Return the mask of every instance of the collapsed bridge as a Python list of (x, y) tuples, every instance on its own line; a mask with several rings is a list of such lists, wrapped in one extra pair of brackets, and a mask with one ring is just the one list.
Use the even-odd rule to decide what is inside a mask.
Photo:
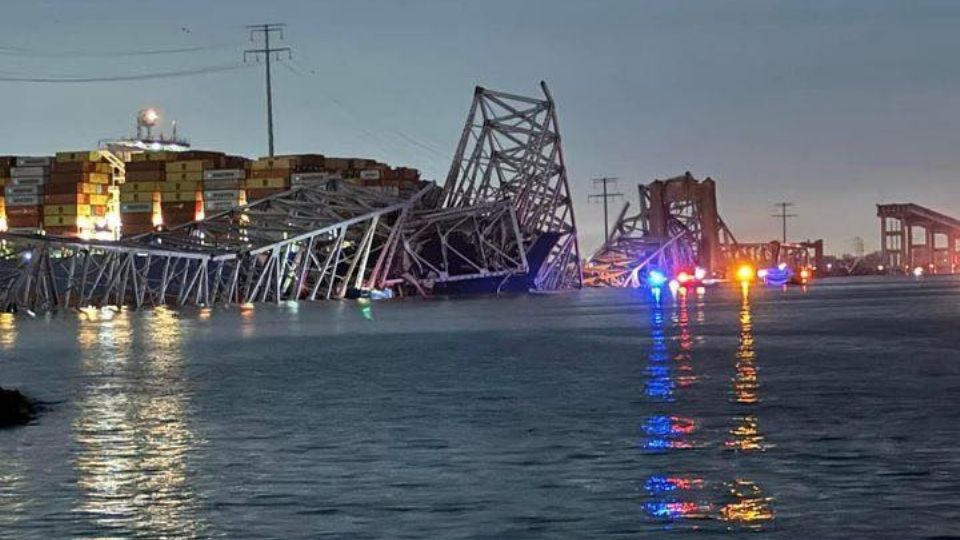
[(303, 186), (167, 230), (126, 237), (117, 242), (0, 233), (0, 310), (42, 312), (90, 306), (221, 305), (238, 303), (342, 298), (388, 287), (409, 293), (517, 290), (553, 290), (580, 286), (583, 278), (576, 226), (564, 162), (555, 105), (546, 85), (541, 82), (542, 98), (519, 96), (478, 87), (444, 187), (425, 182), (413, 196), (403, 199), (335, 180)]
[(675, 269), (703, 268), (710, 276), (723, 277), (737, 264), (750, 263), (757, 267), (774, 266), (782, 262), (794, 267), (822, 268), (823, 246), (822, 241), (795, 243), (770, 242), (764, 243), (739, 243), (718, 212), (715, 181), (710, 178), (699, 180), (687, 172), (680, 176), (638, 185), (639, 208), (631, 215), (629, 202), (625, 204), (610, 235), (586, 263), (584, 285), (600, 287), (638, 287), (641, 282), (641, 272), (648, 268)]

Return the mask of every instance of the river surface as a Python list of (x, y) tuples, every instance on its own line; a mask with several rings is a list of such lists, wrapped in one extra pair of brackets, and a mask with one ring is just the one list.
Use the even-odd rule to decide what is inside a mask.
[(691, 538), (752, 536), (775, 538), (932, 538), (960, 536), (960, 282), (949, 279), (820, 280), (807, 290), (721, 287), (674, 297), (666, 290), (658, 302), (649, 291), (605, 290), (543, 296), (327, 303), (179, 311), (164, 309), (30, 319), (0, 314), (0, 382), (47, 403), (45, 412), (28, 427), (0, 431), (0, 538)]

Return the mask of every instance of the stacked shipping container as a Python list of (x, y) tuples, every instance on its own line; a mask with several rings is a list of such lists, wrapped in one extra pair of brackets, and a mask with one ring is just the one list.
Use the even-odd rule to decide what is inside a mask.
[(4, 189), (7, 225), (10, 232), (29, 233), (41, 233), (43, 225), (42, 208), (44, 189), (49, 179), (50, 166), (53, 160), (51, 157), (18, 157), (10, 169), (10, 179)]
[(91, 237), (98, 229), (106, 231), (110, 225), (107, 220), (107, 210), (110, 199), (110, 187), (113, 182), (113, 168), (98, 151), (58, 152), (51, 166), (51, 173), (43, 197), (43, 228), (47, 234), (61, 236), (78, 236)]
[(10, 181), (10, 169), (15, 163), (15, 157), (9, 156), (0, 156), (0, 232), (3, 232), (7, 230), (7, 224), (5, 204), (5, 189)]
[(385, 164), (373, 160), (353, 158), (336, 158), (313, 154), (260, 158), (251, 164), (251, 173), (246, 184), (248, 199), (252, 201), (290, 188), (315, 183), (324, 183), (331, 180), (339, 180), (396, 196), (407, 196), (413, 193), (419, 184), (419, 173), (416, 169), (402, 168), (392, 168)]
[(161, 223), (168, 228), (203, 218), (205, 212), (229, 208), (243, 203), (242, 182), (245, 175), (245, 159), (218, 152), (189, 151), (180, 153), (162, 152), (152, 152), (133, 155), (127, 166), (126, 184), (121, 188), (121, 209), (125, 235), (147, 232)]
[(45, 232), (56, 235), (79, 236), (104, 224), (109, 205), (118, 203), (123, 235), (148, 233), (162, 223), (169, 228), (283, 192), (295, 187), (338, 180), (401, 197), (409, 196), (420, 186), (419, 173), (414, 169), (396, 168), (368, 159), (326, 157), (318, 154), (290, 155), (250, 160), (217, 152), (147, 152), (132, 154), (126, 164), (125, 183), (113, 189), (112, 165), (96, 152), (60, 152), (55, 157), (0, 157), (0, 231), (4, 225), (16, 232)]

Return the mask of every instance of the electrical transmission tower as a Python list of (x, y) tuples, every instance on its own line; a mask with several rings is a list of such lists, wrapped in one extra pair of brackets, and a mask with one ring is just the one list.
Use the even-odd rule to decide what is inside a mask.
[(604, 212), (604, 244), (610, 239), (608, 211), (608, 200), (622, 198), (623, 194), (619, 192), (613, 193), (609, 193), (608, 189), (608, 185), (612, 184), (615, 186), (619, 178), (607, 177), (593, 179), (594, 186), (602, 185), (602, 193), (588, 195), (588, 201), (598, 200), (602, 200)]
[(772, 217), (779, 218), (782, 220), (782, 242), (787, 243), (787, 219), (790, 218), (797, 217), (797, 214), (788, 214), (787, 212), (788, 208), (795, 206), (793, 202), (780, 202), (775, 204), (779, 209), (781, 211), (777, 214), (773, 214)]
[(286, 25), (277, 23), (246, 26), (250, 32), (250, 39), (254, 42), (256, 34), (261, 34), (264, 41), (264, 47), (259, 49), (249, 49), (244, 51), (244, 63), (251, 54), (259, 61), (261, 54), (265, 59), (266, 87), (268, 136), (269, 156), (273, 158), (274, 152), (273, 113), (272, 98), (271, 60), (274, 54), (279, 62), (281, 53), (286, 53), (289, 60), (293, 56), (290, 47), (271, 48), (270, 40), (271, 34), (276, 33), (283, 39), (283, 30)]

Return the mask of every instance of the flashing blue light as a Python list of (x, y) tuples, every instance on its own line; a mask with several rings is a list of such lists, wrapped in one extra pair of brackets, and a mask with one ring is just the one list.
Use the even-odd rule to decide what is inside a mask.
[(642, 449), (653, 453), (661, 453), (670, 449), (672, 444), (669, 440), (661, 438), (646, 438), (642, 440)]
[(645, 483), (645, 489), (652, 494), (673, 491), (677, 490), (677, 486), (668, 478), (660, 476), (651, 476)]
[(647, 277), (647, 281), (650, 287), (660, 287), (664, 285), (667, 281), (666, 275), (662, 272), (658, 270), (649, 270)]
[(666, 416), (651, 416), (643, 423), (643, 430), (646, 434), (664, 436), (670, 434), (672, 431), (672, 425), (670, 417)]

